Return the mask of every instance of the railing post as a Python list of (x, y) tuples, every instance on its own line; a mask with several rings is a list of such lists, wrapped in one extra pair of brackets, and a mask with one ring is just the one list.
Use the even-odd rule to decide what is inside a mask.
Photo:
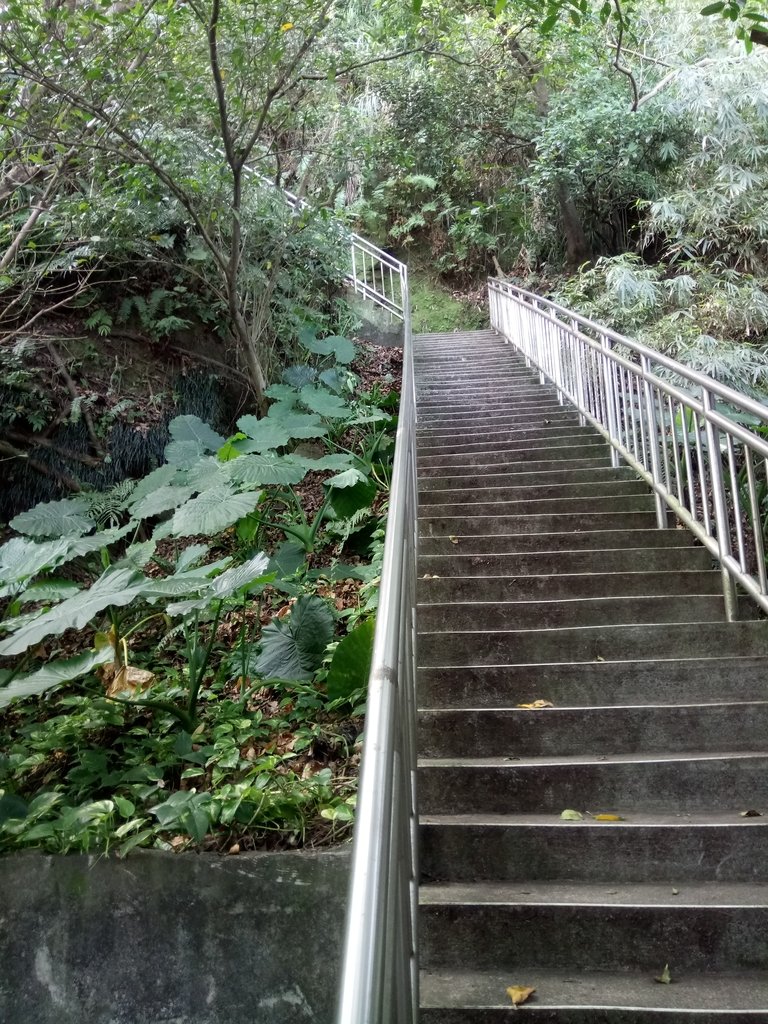
[[(619, 434), (618, 396), (616, 384), (616, 379), (611, 362), (607, 354), (611, 348), (610, 341), (607, 335), (601, 335), (600, 343), (603, 351), (602, 360), (602, 373), (608, 423), (606, 425), (612, 440), (621, 441)], [(615, 447), (611, 446), (611, 464), (613, 468), (618, 468), (620, 464), (619, 454)]]
[(643, 392), (645, 411), (645, 419), (647, 426), (647, 440), (651, 465), (651, 472), (654, 483), (654, 497), (657, 525), (661, 529), (666, 529), (668, 525), (666, 503), (656, 487), (662, 485), (659, 451), (659, 446), (665, 442), (660, 432), (658, 420), (656, 413), (656, 404), (648, 376), (650, 372), (649, 358), (645, 355), (641, 355), (641, 366), (643, 377)]
[[(707, 388), (702, 387), (702, 401), (709, 459), (710, 475), (716, 535), (721, 566), (721, 573), (726, 617), (728, 621), (734, 621), (737, 617), (737, 600), (733, 578), (727, 568), (725, 560), (732, 555), (729, 518), (728, 517), (723, 470), (720, 446), (720, 433), (710, 418), (715, 405), (712, 396)], [(702, 500), (706, 502), (706, 494), (702, 492)]]

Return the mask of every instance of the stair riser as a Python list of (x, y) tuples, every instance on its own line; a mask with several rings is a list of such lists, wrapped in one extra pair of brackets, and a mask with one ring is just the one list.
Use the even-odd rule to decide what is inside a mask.
[(475, 432), (488, 429), (493, 426), (511, 425), (526, 429), (555, 425), (563, 419), (570, 422), (578, 419), (578, 414), (574, 414), (573, 410), (563, 408), (556, 402), (547, 399), (532, 407), (516, 407), (516, 411), (509, 411), (502, 408), (494, 411), (459, 412), (455, 410), (441, 414), (433, 412), (418, 413), (418, 422), (420, 428), (442, 433), (454, 429), (458, 433), (465, 428), (470, 431)]
[(768, 804), (768, 758), (715, 759), (632, 762), (521, 766), (511, 761), (509, 766), (422, 766), (419, 771), (419, 810), (421, 814), (520, 813), (560, 814), (566, 808), (630, 816), (634, 813), (681, 813), (717, 809), (737, 816), (743, 809)]
[(514, 710), (455, 710), (419, 712), (419, 746), (421, 755), (426, 757), (565, 756), (589, 752), (589, 756), (650, 753), (717, 752), (723, 749), (745, 751), (760, 749), (768, 730), (768, 705), (720, 705), (709, 707), (671, 706), (626, 708)]
[(768, 882), (767, 826), (745, 826), (734, 819), (734, 826), (686, 826), (684, 817), (677, 826), (578, 823), (526, 826), (421, 824), (420, 831), (420, 870), (424, 881), (479, 882), (485, 881), (538, 882), (570, 880), (587, 883), (615, 882), (620, 883), (662, 882), (681, 889), (684, 882)]
[(477, 970), (534, 968), (573, 970), (623, 970), (631, 963), (633, 971), (646, 971), (651, 979), (668, 963), (674, 976), (675, 972), (753, 969), (768, 969), (768, 908), (737, 908), (574, 906), (471, 906), (423, 906), (418, 914), (422, 969), (455, 967), (464, 969), (469, 960)]
[[(591, 457), (579, 455), (570, 459), (562, 458), (551, 458), (538, 461), (519, 461), (511, 459), (480, 465), (470, 465), (460, 461), (448, 462), (444, 465), (419, 466), (419, 475), (423, 480), (432, 477), (442, 478), (456, 476), (483, 475), (483, 470), (487, 468), (489, 480), (499, 475), (532, 474), (539, 476), (552, 472), (565, 473), (581, 470), (610, 469), (610, 459), (607, 453), (602, 456)], [(576, 453), (584, 449), (574, 449)]]
[[(465, 564), (463, 572), (459, 566), (454, 577), (447, 574), (437, 579), (419, 579), (417, 585), (418, 602), (422, 604), (432, 604), (451, 601), (459, 603), (478, 601), (548, 601), (658, 595), (721, 595), (721, 574), (714, 571), (685, 571), (560, 574), (538, 576), (502, 575), (472, 576), (472, 566)], [(472, 558), (449, 560), (468, 563)]]
[(575, 434), (563, 427), (549, 433), (529, 431), (530, 437), (521, 436), (510, 433), (506, 438), (485, 439), (480, 434), (472, 438), (455, 434), (451, 441), (441, 439), (437, 442), (427, 439), (417, 446), (417, 460), (421, 462), (433, 456), (460, 455), (467, 453), (510, 451), (526, 451), (552, 447), (556, 448), (579, 446), (587, 444), (604, 444), (604, 440), (599, 435), (583, 431)]
[[(578, 415), (571, 411), (557, 411), (545, 417), (548, 422), (544, 423), (544, 418), (517, 417), (513, 415), (501, 413), (490, 413), (475, 424), (462, 423), (458, 425), (452, 421), (444, 425), (429, 425), (420, 418), (417, 427), (416, 436), (420, 444), (425, 443), (437, 443), (442, 440), (470, 440), (475, 437), (487, 437), (491, 432), (501, 436), (547, 435), (561, 432), (565, 429), (577, 430), (587, 433), (593, 432), (593, 428), (581, 426)], [(493, 428), (490, 432), (489, 425)]]
[(607, 448), (602, 438), (590, 439), (581, 437), (574, 439), (573, 444), (567, 443), (544, 445), (540, 447), (514, 446), (486, 451), (470, 452), (461, 451), (457, 454), (421, 455), (417, 457), (418, 467), (427, 469), (446, 468), (454, 465), (471, 466), (493, 466), (498, 464), (554, 462), (573, 459), (595, 458), (607, 452)]
[(493, 501), (471, 500), (467, 503), (455, 502), (427, 505), (422, 510), (422, 516), (494, 516), (554, 514), (579, 515), (595, 513), (649, 511), (653, 510), (653, 499), (647, 494), (589, 497), (571, 497), (508, 501)]
[(500, 707), (532, 702), (545, 696), (557, 705), (583, 706), (596, 705), (622, 705), (649, 702), (671, 704), (686, 702), (768, 700), (768, 684), (764, 659), (757, 658), (674, 661), (596, 662), (589, 664), (551, 664), (485, 668), (471, 666), (471, 651), (468, 651), (467, 667), (420, 669), (418, 675), (419, 705), (426, 707)]
[(642, 481), (628, 480), (610, 480), (603, 482), (589, 482), (554, 485), (544, 485), (529, 487), (491, 487), (426, 489), (419, 492), (419, 505), (426, 514), (431, 506), (453, 503), (465, 504), (504, 501), (538, 501), (547, 499), (562, 500), (577, 498), (621, 497), (631, 495), (648, 495), (648, 488)]
[(421, 517), (419, 523), (419, 533), (420, 537), (463, 536), (526, 533), (542, 534), (547, 533), (611, 530), (616, 529), (651, 529), (656, 522), (653, 512), (635, 512), (613, 513), (609, 512), (597, 513), (550, 514), (506, 516), (496, 515), (474, 517)]
[(497, 401), (504, 401), (514, 406), (529, 401), (537, 401), (544, 397), (560, 402), (557, 390), (551, 386), (541, 386), (536, 378), (511, 377), (503, 370), (498, 373), (498, 380), (490, 383), (457, 379), (439, 384), (432, 382), (421, 382), (417, 388), (417, 398), (420, 408), (442, 408), (449, 412), (454, 407), (465, 407), (480, 406)]
[(718, 657), (768, 655), (768, 622), (722, 622), (685, 624), (598, 626), (583, 628), (559, 628), (539, 631), (455, 632), (450, 634), (430, 632), (420, 633), (418, 647), (419, 666), (539, 664), (557, 662), (633, 661), (654, 658)]
[[(681, 531), (637, 530), (614, 530), (583, 533), (511, 534), (446, 535), (441, 537), (421, 537), (419, 543), (419, 566), (421, 574), (425, 572), (450, 575), (449, 569), (455, 569), (457, 574), (482, 575), (486, 570), (496, 575), (516, 575), (530, 572), (545, 575), (549, 572), (614, 572), (625, 566), (629, 572), (636, 566), (641, 570), (676, 570), (684, 567), (706, 569), (712, 568), (712, 558), (704, 548), (694, 546), (692, 536)], [(672, 559), (668, 565), (662, 560), (665, 555)], [(544, 567), (551, 564), (551, 571)]]
[(576, 485), (606, 483), (621, 480), (631, 480), (636, 483), (636, 478), (628, 467), (616, 468), (607, 465), (602, 468), (554, 468), (545, 473), (526, 470), (508, 473), (479, 473), (470, 467), (465, 473), (457, 473), (420, 475), (418, 491), (421, 501), (428, 492), (435, 490), (459, 489), (463, 488), (474, 492), (487, 488), (535, 488), (541, 486), (551, 488), (563, 485)]

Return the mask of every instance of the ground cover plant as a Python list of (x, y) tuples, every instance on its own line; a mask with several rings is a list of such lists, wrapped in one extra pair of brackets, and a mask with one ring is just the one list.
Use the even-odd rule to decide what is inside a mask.
[(281, 382), (270, 386), (267, 416), (241, 415), (236, 433), (225, 439), (195, 415), (173, 419), (163, 463), (143, 478), (111, 489), (41, 504), (11, 520), (12, 535), (0, 549), (0, 578), (4, 612), (0, 626), (0, 848), (126, 852), (139, 845), (183, 850), (191, 846), (236, 851), (260, 846), (297, 846), (343, 837), (354, 815), (357, 753), (372, 642), (396, 408), (398, 355), (357, 349), (345, 337), (320, 337), (308, 326), (297, 337), (307, 360), (284, 369)]

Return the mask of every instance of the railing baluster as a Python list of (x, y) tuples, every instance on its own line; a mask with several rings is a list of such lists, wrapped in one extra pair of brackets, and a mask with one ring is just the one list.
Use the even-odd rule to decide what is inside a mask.
[[(667, 526), (669, 512), (692, 530), (705, 546), (720, 559), (727, 616), (732, 619), (736, 613), (735, 582), (739, 582), (764, 611), (768, 612), (768, 569), (766, 562), (768, 518), (768, 442), (765, 437), (718, 412), (718, 405), (731, 408), (768, 427), (768, 409), (757, 401), (558, 305), (509, 283), (489, 280), (492, 321), (521, 351), (527, 362), (553, 381), (561, 399), (564, 395), (575, 404), (581, 424), (592, 423), (611, 444), (612, 464), (617, 466), (619, 454), (652, 486), (658, 526)], [(751, 534), (754, 540), (756, 565), (752, 563)], [(670, 376), (685, 384), (670, 384)], [(725, 456), (728, 466), (726, 488)]]

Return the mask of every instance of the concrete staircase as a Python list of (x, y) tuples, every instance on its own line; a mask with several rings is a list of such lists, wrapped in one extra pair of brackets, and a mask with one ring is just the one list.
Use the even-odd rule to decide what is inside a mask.
[[(682, 529), (657, 530), (649, 490), (627, 469), (611, 468), (608, 448), (500, 338), (491, 332), (416, 337), (420, 541), (417, 624), (419, 665), (421, 865), (420, 952), (422, 1024), (489, 1024), (525, 1013), (540, 1024), (711, 1024), (768, 1021), (768, 624), (762, 621), (725, 622), (719, 575), (706, 552)], [(535, 995), (516, 1011), (504, 990), (514, 985), (535, 987)], [(517, 705), (549, 700), (555, 707), (530, 711)], [(566, 808), (582, 812), (582, 820), (562, 820)], [(668, 963), (673, 984), (656, 983)], [(596, 819), (605, 813), (622, 816), (619, 822)], [(742, 817), (753, 808), (765, 817)]]

